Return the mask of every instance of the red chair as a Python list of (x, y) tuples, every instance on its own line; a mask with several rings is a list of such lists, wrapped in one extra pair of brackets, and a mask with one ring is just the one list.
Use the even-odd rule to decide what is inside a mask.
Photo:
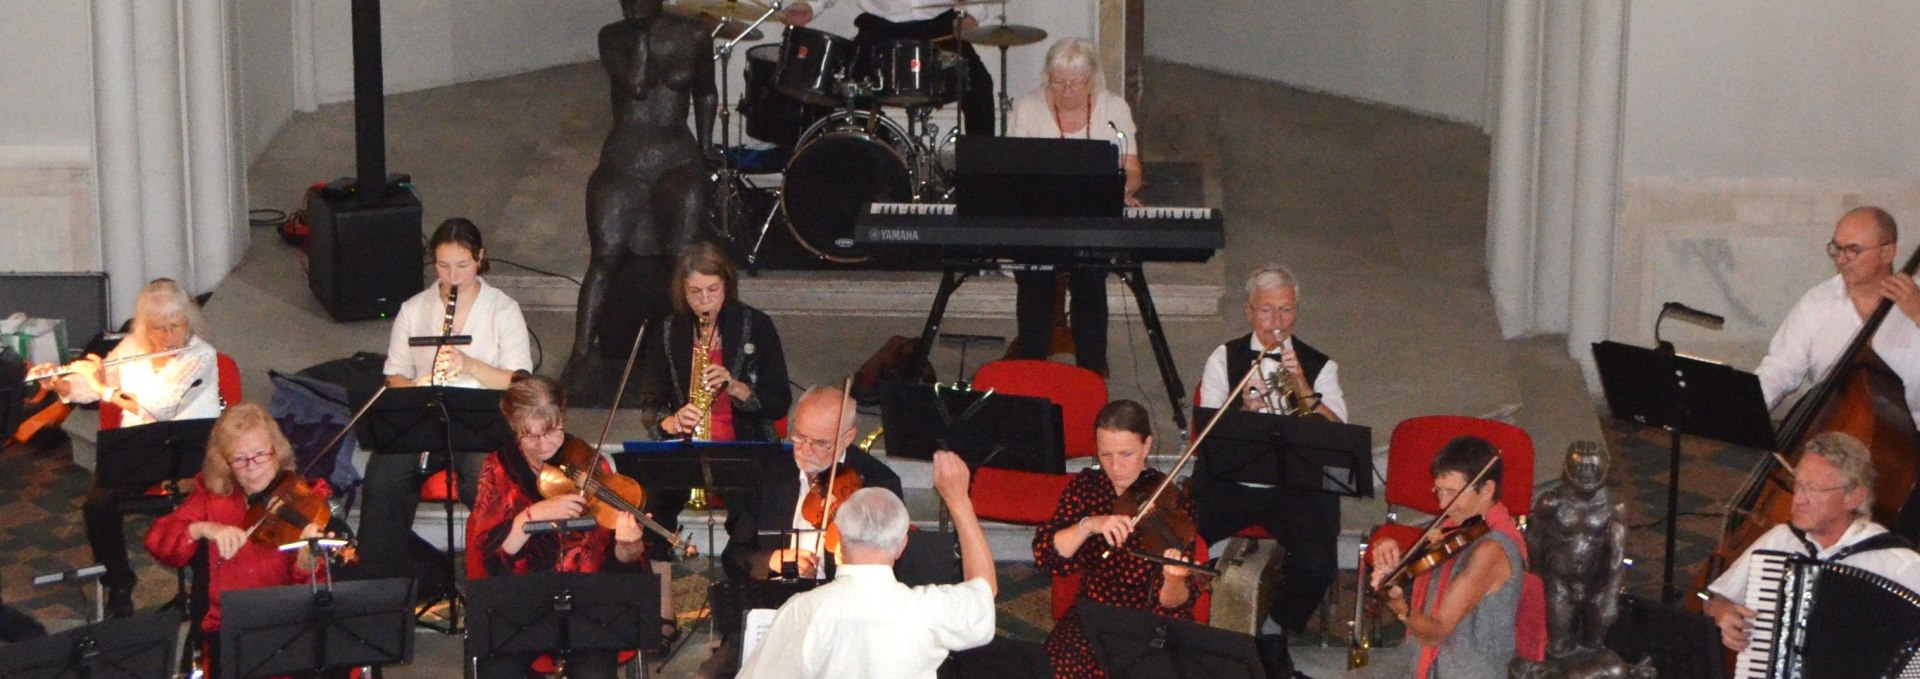
[(1046, 398), (1061, 406), (1065, 456), (1069, 458), (1096, 456), (1093, 422), (1099, 411), (1108, 402), (1108, 390), (1105, 380), (1090, 370), (1051, 361), (1021, 359), (995, 361), (982, 366), (973, 376), (972, 387), (977, 390), (994, 389), (1008, 394)]
[(1074, 475), (1031, 472), (987, 467), (981, 467), (976, 471), (970, 494), (977, 515), (983, 520), (1037, 526), (1051, 518), (1060, 497)]
[[(1384, 496), (1389, 506), (1388, 522), (1373, 531), (1368, 545), (1389, 537), (1404, 547), (1419, 539), (1421, 527), (1395, 523), (1398, 508), (1405, 507), (1430, 516), (1439, 514), (1442, 505), (1432, 492), (1431, 462), (1443, 446), (1455, 437), (1470, 435), (1488, 440), (1499, 450), (1502, 461), (1501, 503), (1517, 520), (1531, 510), (1534, 450), (1530, 436), (1520, 427), (1492, 420), (1459, 416), (1422, 416), (1402, 421), (1395, 429), (1390, 440)], [(1518, 655), (1534, 660), (1544, 658), (1545, 642), (1544, 618), (1545, 604), (1543, 588), (1537, 575), (1525, 573), (1517, 625)]]

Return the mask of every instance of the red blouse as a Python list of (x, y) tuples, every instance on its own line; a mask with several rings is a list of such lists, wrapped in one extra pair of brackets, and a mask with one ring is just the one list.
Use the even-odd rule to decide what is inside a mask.
[[(297, 584), (310, 582), (313, 574), (297, 568), (295, 553), (278, 551), (275, 547), (248, 540), (231, 560), (220, 558), (216, 548), (208, 546), (209, 609), (201, 624), (203, 630), (210, 632), (220, 629), (222, 595), (225, 591)], [(188, 529), (193, 522), (207, 521), (244, 528), (247, 509), (246, 494), (237, 490), (227, 495), (212, 494), (203, 484), (196, 482), (196, 487), (179, 508), (154, 522), (145, 540), (146, 547), (156, 560), (172, 568), (185, 567), (204, 542), (190, 537)], [(325, 498), (331, 492), (324, 480), (314, 479), (309, 481), (315, 493)]]
[[(1057, 576), (1081, 575), (1079, 597), (1113, 606), (1150, 611), (1158, 615), (1191, 620), (1199, 591), (1195, 580), (1188, 579), (1189, 597), (1181, 606), (1169, 608), (1159, 605), (1159, 592), (1164, 582), (1163, 567), (1119, 550), (1104, 558), (1105, 539), (1089, 538), (1072, 557), (1061, 557), (1053, 546), (1053, 535), (1089, 516), (1110, 514), (1117, 495), (1103, 471), (1091, 467), (1076, 475), (1064, 491), (1052, 518), (1037, 529), (1032, 543), (1036, 564)], [(1045, 644), (1056, 677), (1106, 677), (1100, 662), (1094, 653), (1076, 614), (1057, 621)], [(1152, 489), (1165, 475), (1157, 470), (1145, 469), (1133, 487)], [(1141, 549), (1139, 533), (1130, 536), (1125, 548)], [(1181, 507), (1190, 513), (1194, 510), (1191, 501), (1184, 501)]]
[[(501, 547), (512, 531), (514, 518), (541, 499), (533, 496), (512, 480), (500, 463), (501, 453), (495, 453), (486, 459), (479, 482), (473, 509), (467, 522), (466, 545), (480, 555), (481, 570), (469, 572), (470, 579), (537, 572), (572, 572), (589, 573), (599, 571), (610, 551), (613, 531), (604, 528), (556, 534), (550, 533), (530, 536), (518, 553), (508, 554)], [(600, 462), (603, 471), (611, 471), (603, 458)], [(517, 458), (521, 456), (517, 451), (506, 451)]]

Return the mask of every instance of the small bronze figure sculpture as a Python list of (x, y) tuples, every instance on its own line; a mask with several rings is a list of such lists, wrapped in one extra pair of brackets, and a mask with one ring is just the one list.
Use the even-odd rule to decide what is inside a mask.
[[(711, 188), (710, 140), (718, 102), (708, 33), (694, 20), (664, 12), (662, 0), (620, 0), (624, 19), (602, 27), (598, 39), (601, 61), (609, 78), (613, 120), (585, 194), (591, 258), (578, 298), (575, 340), (563, 378), (577, 405), (603, 404), (611, 399), (612, 380), (606, 375), (618, 372), (618, 358), (626, 354), (640, 321), (657, 317), (669, 308), (666, 270), (671, 257), (692, 241), (708, 216)], [(690, 104), (694, 125), (687, 123)]]
[(1606, 486), (1610, 462), (1609, 453), (1593, 442), (1578, 441), (1568, 447), (1560, 485), (1542, 494), (1535, 502), (1526, 535), (1533, 566), (1543, 582), (1546, 596), (1548, 641), (1547, 660), (1539, 664), (1516, 658), (1510, 669), (1512, 678), (1568, 679), (1633, 678), (1652, 677), (1654, 672), (1647, 662), (1629, 666), (1605, 646), (1605, 638), (1618, 613), (1619, 592), (1623, 579), (1626, 536), (1624, 504), (1615, 502)]

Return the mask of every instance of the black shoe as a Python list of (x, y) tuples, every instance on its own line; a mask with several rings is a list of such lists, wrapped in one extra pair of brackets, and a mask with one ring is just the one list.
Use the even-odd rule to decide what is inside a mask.
[(115, 619), (131, 617), (135, 610), (132, 598), (132, 588), (109, 588), (105, 608), (106, 616), (110, 619)]
[(1291, 679), (1296, 676), (1289, 649), (1287, 635), (1282, 634), (1256, 636), (1256, 646), (1268, 679)]
[(683, 637), (683, 631), (678, 625), (677, 620), (663, 617), (660, 621), (662, 632), (657, 644), (648, 651), (657, 657), (662, 656), (671, 650), (676, 643)]

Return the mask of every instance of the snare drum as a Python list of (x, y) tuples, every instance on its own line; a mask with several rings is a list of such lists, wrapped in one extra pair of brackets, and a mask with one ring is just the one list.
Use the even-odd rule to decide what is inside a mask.
[(932, 42), (918, 40), (898, 40), (874, 45), (868, 58), (875, 85), (874, 98), (882, 104), (905, 107), (939, 106), (956, 101), (959, 97), (959, 85), (966, 72), (966, 62), (960, 55), (938, 49)]
[(775, 79), (776, 86), (781, 92), (807, 103), (822, 106), (836, 106), (842, 103), (838, 83), (850, 75), (857, 57), (857, 50), (853, 41), (822, 31), (800, 27), (789, 27), (780, 48), (778, 68)]
[(910, 202), (913, 198), (913, 170), (908, 158), (915, 156), (915, 142), (891, 119), (865, 111), (835, 113), (809, 129), (789, 162), (782, 187), (781, 205), (795, 239), (806, 249), (829, 261), (854, 264), (869, 259), (863, 249), (854, 244), (855, 225), (868, 202)]

